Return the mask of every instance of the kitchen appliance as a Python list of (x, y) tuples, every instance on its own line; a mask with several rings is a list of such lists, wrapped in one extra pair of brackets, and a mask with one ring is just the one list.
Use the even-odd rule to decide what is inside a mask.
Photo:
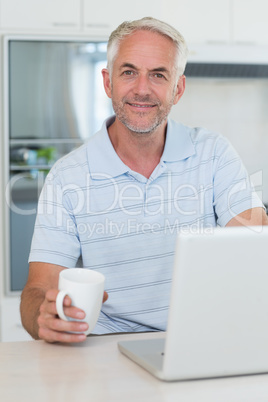
[(104, 119), (112, 113), (112, 106), (102, 87), (101, 69), (106, 67), (106, 42), (95, 40), (39, 37), (7, 36), (4, 41), (5, 92), (4, 97), (5, 140), (6, 218), (5, 232), (6, 244), (6, 294), (18, 294), (25, 285), (28, 274), (28, 258), (36, 213), (37, 201), (47, 173), (56, 160), (80, 145), (99, 129)]

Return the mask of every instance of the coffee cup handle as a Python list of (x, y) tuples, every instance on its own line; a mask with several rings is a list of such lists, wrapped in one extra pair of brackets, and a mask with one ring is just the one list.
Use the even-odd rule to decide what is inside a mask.
[(61, 290), (58, 294), (56, 298), (56, 307), (57, 313), (61, 319), (66, 320), (64, 321), (69, 321), (69, 320), (64, 313), (63, 306), (63, 301), (65, 297), (68, 293), (66, 290)]

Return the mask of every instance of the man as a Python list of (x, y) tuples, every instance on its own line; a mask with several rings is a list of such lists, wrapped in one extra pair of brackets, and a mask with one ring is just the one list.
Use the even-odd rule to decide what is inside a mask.
[[(21, 314), (23, 325), (35, 339), (41, 338), (49, 342), (82, 342), (87, 337), (79, 332), (88, 329), (84, 322), (64, 321), (57, 316), (55, 302), (57, 294), (58, 277), (60, 270), (77, 265), (77, 261), (82, 260), (83, 267), (98, 270), (106, 276), (106, 289), (103, 308), (94, 333), (166, 330), (166, 325), (176, 233), (184, 228), (195, 230), (212, 230), (217, 225), (257, 225), (268, 224), (262, 204), (252, 189), (246, 172), (236, 153), (224, 138), (202, 129), (191, 129), (167, 119), (172, 106), (178, 102), (185, 90), (185, 78), (183, 74), (186, 62), (187, 48), (183, 37), (169, 25), (150, 18), (146, 18), (129, 23), (123, 23), (111, 35), (108, 46), (108, 68), (102, 71), (105, 91), (112, 100), (116, 117), (109, 118), (98, 133), (80, 148), (60, 160), (49, 173), (39, 203), (39, 208), (30, 257), (29, 278), (21, 297)], [(72, 306), (70, 298), (65, 298), (65, 315), (83, 320), (84, 312)]]

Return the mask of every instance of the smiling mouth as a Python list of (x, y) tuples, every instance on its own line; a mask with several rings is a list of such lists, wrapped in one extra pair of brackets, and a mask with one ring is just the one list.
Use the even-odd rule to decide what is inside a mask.
[(127, 102), (127, 104), (133, 107), (142, 108), (151, 108), (155, 107), (155, 105), (149, 104), (139, 104), (131, 103)]

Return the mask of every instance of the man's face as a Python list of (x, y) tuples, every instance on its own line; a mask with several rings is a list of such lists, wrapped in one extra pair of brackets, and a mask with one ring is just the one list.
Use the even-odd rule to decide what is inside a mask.
[(185, 84), (185, 77), (183, 76), (177, 79), (175, 66), (176, 60), (176, 48), (171, 40), (157, 33), (145, 31), (138, 31), (133, 34), (122, 41), (120, 45), (118, 53), (113, 66), (112, 77), (110, 78), (107, 69), (103, 70), (104, 86), (107, 94), (112, 100), (114, 110), (118, 120), (122, 123), (130, 130), (137, 133), (151, 133), (159, 126), (165, 122), (173, 104), (176, 104), (184, 92)]

